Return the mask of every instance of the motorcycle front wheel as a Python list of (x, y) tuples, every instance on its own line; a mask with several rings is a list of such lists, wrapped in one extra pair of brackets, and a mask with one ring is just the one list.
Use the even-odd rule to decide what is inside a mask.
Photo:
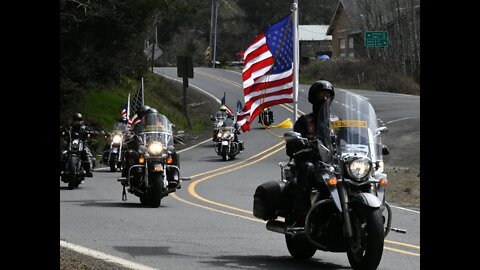
[(67, 166), (69, 174), (68, 187), (69, 190), (75, 189), (74, 188), (79, 185), (76, 185), (77, 180), (76, 177), (77, 176), (76, 171), (76, 165), (77, 161), (75, 157), (71, 157), (68, 161)]
[(160, 206), (162, 197), (163, 181), (161, 174), (157, 173), (153, 173), (149, 175), (149, 180), (148, 199), (150, 206), (156, 208)]
[(347, 252), (348, 259), (353, 269), (358, 270), (364, 270), (377, 269), (382, 256), (384, 243), (384, 230), (381, 209), (361, 209), (364, 211), (352, 211), (351, 218), (353, 237), (348, 241)]

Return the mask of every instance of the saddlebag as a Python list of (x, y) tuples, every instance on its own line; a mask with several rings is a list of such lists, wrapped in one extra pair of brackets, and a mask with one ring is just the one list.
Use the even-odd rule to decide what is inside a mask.
[(290, 203), (290, 198), (288, 190), (288, 185), (286, 182), (278, 181), (270, 181), (262, 184), (258, 186), (254, 194), (253, 213), (255, 217), (265, 220), (273, 219), (277, 217), (277, 210), (286, 210)]

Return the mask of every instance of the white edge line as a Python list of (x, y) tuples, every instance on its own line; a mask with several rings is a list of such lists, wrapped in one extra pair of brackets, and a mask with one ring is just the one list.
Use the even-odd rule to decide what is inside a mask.
[(396, 208), (402, 210), (408, 211), (420, 214), (420, 211), (418, 211), (406, 208), (396, 206), (392, 206), (390, 207)]
[[(220, 99), (217, 98), (211, 94), (204, 90), (199, 87), (192, 84), (189, 84), (189, 85), (198, 90), (211, 97), (219, 104), (221, 104), (221, 103)], [(168, 76), (164, 74), (162, 74), (157, 71), (155, 71), (156, 74), (164, 77), (168, 79), (170, 79), (178, 82), (183, 83), (181, 80), (173, 78), (173, 77)]]
[(418, 118), (416, 117), (404, 117), (406, 118), (397, 119), (386, 122), (384, 123), (387, 124), (388, 124), (403, 120), (411, 119)]
[(177, 151), (177, 153), (180, 153), (191, 149), (207, 142), (213, 140), (211, 139), (212, 138), (208, 139), (197, 144), (187, 148)]
[(97, 251), (84, 247), (67, 242), (63, 240), (60, 240), (60, 245), (64, 247), (85, 255), (99, 259), (110, 263), (114, 263), (130, 269), (141, 270), (157, 270), (157, 268), (154, 268), (133, 262), (117, 257), (110, 255)]

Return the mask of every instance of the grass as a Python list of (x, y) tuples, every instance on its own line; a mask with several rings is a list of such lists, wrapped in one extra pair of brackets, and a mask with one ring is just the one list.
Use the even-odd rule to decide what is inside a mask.
[[(159, 113), (163, 114), (175, 125), (174, 130), (183, 130), (188, 134), (195, 136), (210, 129), (210, 125), (209, 114), (214, 112), (216, 108), (208, 98), (192, 90), (188, 90), (188, 104), (193, 103), (201, 103), (201, 105), (193, 107), (189, 106), (188, 111), (192, 126), (191, 129), (184, 114), (183, 103), (183, 92), (182, 85), (178, 83), (173, 83), (154, 74), (150, 73), (144, 77), (144, 98), (145, 104), (157, 109)], [(140, 88), (141, 82), (139, 81), (126, 80), (122, 85), (103, 85), (92, 89), (88, 89), (78, 111), (83, 114), (86, 124), (94, 128), (102, 129), (106, 132), (110, 131), (112, 127), (120, 118), (123, 107), (127, 102), (129, 93), (132, 100), (133, 94)], [(105, 141), (101, 138), (96, 137), (91, 139), (90, 143), (91, 149), (94, 155), (98, 155), (103, 147)], [(69, 119), (69, 117), (61, 113), (62, 119)], [(134, 114), (131, 110), (130, 117)]]

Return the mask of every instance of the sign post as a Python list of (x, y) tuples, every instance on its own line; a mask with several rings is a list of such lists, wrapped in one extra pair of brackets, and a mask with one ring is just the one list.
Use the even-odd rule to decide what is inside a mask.
[(177, 56), (177, 76), (183, 78), (183, 98), (184, 112), (190, 129), (192, 129), (192, 126), (188, 115), (187, 108), (187, 89), (189, 85), (188, 84), (188, 78), (193, 78), (193, 62), (192, 57), (188, 56)]

